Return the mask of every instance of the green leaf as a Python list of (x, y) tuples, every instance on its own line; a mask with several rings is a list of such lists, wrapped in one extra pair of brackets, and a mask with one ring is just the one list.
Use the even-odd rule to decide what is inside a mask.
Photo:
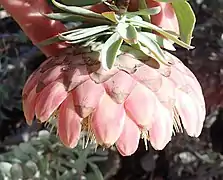
[(110, 37), (105, 43), (103, 47), (102, 46), (101, 55), (101, 59), (102, 67), (107, 70), (112, 68), (112, 67), (114, 64), (119, 50), (123, 41), (119, 34), (117, 32), (110, 36)]
[(130, 14), (130, 16), (135, 15), (145, 16), (148, 15), (154, 15), (158, 14), (161, 10), (161, 7), (159, 6), (156, 7), (144, 9), (138, 10), (140, 11), (130, 12), (126, 12), (127, 18)]
[(102, 15), (94, 12), (90, 10), (85, 9), (80, 7), (74, 6), (67, 6), (57, 2), (56, 0), (51, 0), (54, 5), (58, 8), (64, 11), (79, 15), (91, 17), (105, 19)]
[(107, 30), (111, 28), (109, 27), (111, 26), (105, 25), (102, 26), (98, 26), (90, 28), (78, 29), (80, 30), (73, 33), (67, 35), (59, 34), (59, 39), (66, 41), (73, 41), (78, 40), (89, 37), (95, 35), (99, 33)]
[(106, 12), (102, 13), (102, 17), (103, 16), (107, 19), (108, 19), (113, 22), (118, 23), (119, 19), (118, 21), (117, 16), (115, 13), (116, 12), (111, 11), (110, 12)]
[(177, 44), (185, 48), (189, 49), (193, 49), (194, 47), (189, 45), (186, 43), (180, 40), (175, 36), (165, 31), (161, 28), (160, 28), (157, 26), (147, 22), (143, 21), (136, 21), (131, 19), (127, 19), (127, 21), (128, 21), (132, 24), (136, 26), (139, 26), (147, 29), (151, 29), (159, 33), (165, 37), (173, 41)]
[(169, 63), (167, 62), (164, 54), (163, 51), (158, 44), (147, 36), (143, 34), (140, 31), (138, 34), (139, 41), (150, 50), (150, 51), (158, 61), (164, 64), (169, 65)]
[(67, 13), (51, 13), (47, 14), (43, 14), (47, 17), (51, 19), (56, 20), (67, 22), (84, 22), (99, 23), (108, 24), (109, 22), (108, 20), (104, 19), (97, 18), (93, 17), (91, 17), (80, 15), (73, 14)]
[(37, 44), (38, 47), (46, 46), (52, 44), (57, 43), (63, 41), (61, 40), (60, 40), (58, 35), (53, 37), (52, 37), (38, 43)]
[(89, 162), (88, 163), (90, 167), (93, 171), (95, 175), (95, 178), (94, 179), (100, 180), (104, 180), (103, 176), (100, 170), (96, 164)]
[(12, 180), (16, 180), (23, 179), (23, 172), (22, 168), (20, 164), (13, 164), (10, 170)]
[(24, 153), (32, 155), (36, 157), (37, 157), (37, 152), (35, 148), (29, 143), (20, 143), (19, 147)]
[(60, 0), (65, 4), (67, 5), (80, 6), (78, 7), (82, 6), (86, 6), (93, 5), (104, 1), (102, 0)]
[(22, 161), (26, 161), (30, 159), (31, 158), (18, 147), (15, 147), (13, 150), (14, 154), (16, 157), (17, 158)]
[(124, 23), (119, 23), (116, 29), (117, 29), (117, 31), (125, 42), (129, 44), (136, 44), (138, 42), (137, 31), (135, 27), (130, 24)]
[[(138, 2), (138, 6), (139, 8), (137, 9), (141, 10), (149, 8), (148, 7), (146, 1), (147, 0), (139, 0)], [(146, 15), (143, 15), (142, 17), (145, 21), (150, 22), (150, 16)]]
[(24, 173), (27, 179), (28, 178), (33, 178), (37, 172), (38, 171), (38, 167), (37, 166), (35, 162), (34, 164), (34, 162), (30, 160), (26, 162), (24, 168)]
[(173, 51), (175, 51), (176, 50), (174, 46), (173, 47), (173, 42), (167, 39), (153, 33), (147, 32), (142, 32), (142, 34), (148, 37), (154, 41), (161, 47), (168, 50)]
[(172, 4), (176, 14), (178, 20), (180, 31), (180, 36), (181, 40), (188, 44), (192, 43), (191, 42), (192, 35), (194, 28), (196, 20), (194, 13), (189, 3), (185, 1), (174, 1)]

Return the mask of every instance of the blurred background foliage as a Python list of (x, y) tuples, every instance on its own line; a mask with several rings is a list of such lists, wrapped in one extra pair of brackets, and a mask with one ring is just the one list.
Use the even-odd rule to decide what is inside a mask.
[(197, 48), (192, 51), (186, 51), (179, 48), (176, 54), (195, 74), (201, 83), (205, 95), (208, 113), (202, 134), (199, 139), (191, 138), (185, 135), (179, 135), (174, 138), (163, 151), (156, 152), (151, 148), (146, 152), (142, 142), (136, 153), (130, 157), (120, 157), (115, 149), (106, 150), (96, 149), (91, 146), (83, 151), (82, 146), (82, 142), (73, 150), (66, 148), (59, 143), (55, 132), (50, 134), (48, 132), (49, 128), (34, 122), (31, 127), (27, 126), (24, 120), (21, 102), (21, 92), (26, 79), (39, 65), (45, 58), (43, 54), (35, 47), (32, 44), (9, 15), (1, 7), (0, 12), (0, 180), (37, 179), (53, 179), (58, 180), (62, 179), (75, 180), (100, 180), (104, 179), (115, 180), (212, 180), (223, 180), (223, 137), (223, 32), (223, 0), (190, 0), (197, 17), (197, 22), (195, 30), (193, 44)]

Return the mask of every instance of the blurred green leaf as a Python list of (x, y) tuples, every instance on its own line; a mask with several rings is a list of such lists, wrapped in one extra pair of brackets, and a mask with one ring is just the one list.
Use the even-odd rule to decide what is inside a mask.
[(13, 164), (10, 170), (12, 180), (22, 180), (23, 178), (23, 172), (22, 168), (20, 164)]
[(7, 162), (0, 162), (0, 170), (2, 174), (7, 176), (10, 177), (10, 170), (12, 166), (12, 164)]

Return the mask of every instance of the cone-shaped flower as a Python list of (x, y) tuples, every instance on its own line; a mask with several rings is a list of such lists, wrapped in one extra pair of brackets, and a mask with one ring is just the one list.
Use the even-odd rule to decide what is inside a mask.
[(60, 138), (65, 145), (71, 147), (75, 147), (79, 138), (81, 130), (87, 131), (89, 138), (101, 145), (107, 147), (115, 145), (121, 154), (125, 156), (133, 154), (138, 147), (139, 139), (150, 140), (153, 147), (159, 150), (163, 149), (170, 140), (173, 132), (181, 132), (185, 129), (190, 136), (199, 136), (202, 128), (205, 115), (205, 106), (202, 91), (200, 86), (192, 72), (181, 63), (175, 56), (165, 53), (165, 56), (173, 63), (170, 65), (161, 65), (153, 59), (143, 54), (138, 55), (136, 54), (123, 53), (118, 56), (112, 69), (108, 71), (103, 70), (100, 65), (100, 54), (83, 49), (78, 54), (74, 48), (70, 48), (59, 57), (50, 58), (40, 66), (38, 70), (31, 75), (24, 88), (23, 93), (23, 99), (24, 111), (26, 119), (30, 124), (35, 114), (41, 122), (45, 122), (53, 115), (58, 117), (58, 130)]

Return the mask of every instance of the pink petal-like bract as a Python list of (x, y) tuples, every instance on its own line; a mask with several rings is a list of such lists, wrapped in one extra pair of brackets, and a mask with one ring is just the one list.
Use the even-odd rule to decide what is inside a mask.
[(183, 125), (186, 130), (188, 134), (188, 135), (197, 137), (201, 133), (198, 131), (197, 133), (197, 122), (199, 122), (199, 112), (197, 108), (196, 103), (194, 103), (194, 99), (193, 99), (186, 93), (179, 89), (177, 89), (176, 94), (176, 107), (178, 112), (179, 112)]
[(119, 138), (116, 143), (116, 146), (119, 152), (124, 156), (129, 156), (133, 154), (137, 149), (139, 144), (140, 135), (141, 133), (138, 126), (127, 116), (126, 116), (123, 130)]
[(81, 117), (85, 118), (90, 115), (97, 106), (102, 96), (105, 92), (104, 88), (103, 88), (102, 84), (97, 84), (93, 81), (90, 79), (89, 79), (79, 86), (73, 90), (73, 94), (74, 100), (75, 108), (77, 112)]
[(141, 126), (150, 126), (152, 122), (151, 122), (155, 107), (156, 97), (152, 91), (144, 86), (140, 84), (137, 84), (125, 102), (125, 108), (128, 115), (135, 123)]
[(107, 91), (107, 92), (112, 98), (115, 102), (120, 103), (120, 104), (124, 102), (131, 92), (134, 87), (136, 83), (136, 81), (132, 78), (127, 73), (123, 71), (120, 71), (112, 77), (107, 81), (104, 84), (105, 88)]
[(35, 107), (37, 95), (36, 91), (36, 87), (34, 87), (26, 97), (24, 95), (23, 98), (23, 108), (24, 114), (26, 121), (29, 125), (31, 125), (35, 114)]
[(64, 86), (61, 82), (57, 81), (53, 82), (43, 89), (39, 95), (37, 101), (36, 99), (36, 104), (35, 111), (37, 118), (42, 122), (47, 121), (54, 112), (55, 111), (56, 111), (60, 104), (64, 101), (68, 94)]
[(149, 135), (150, 141), (153, 147), (157, 150), (162, 150), (167, 144), (171, 139), (172, 134), (173, 130), (173, 119), (170, 112), (169, 112), (167, 108), (164, 107), (161, 103), (157, 101), (156, 104), (156, 110), (154, 113), (153, 119), (155, 119), (151, 122), (153, 122), (152, 126), (148, 128), (149, 130)]
[(61, 105), (59, 109), (58, 124), (58, 130), (59, 136), (64, 145), (69, 146), (67, 147), (74, 148), (77, 144), (80, 136), (81, 128), (81, 119), (76, 112), (74, 106), (72, 94), (69, 94), (68, 96)]
[(92, 129), (94, 133), (99, 144), (105, 145), (106, 146), (110, 146), (114, 144), (120, 136), (123, 129), (125, 117), (126, 115), (124, 109), (123, 104), (118, 104), (113, 101), (109, 96), (105, 94), (102, 98), (100, 103), (97, 108), (93, 114), (92, 121)]

